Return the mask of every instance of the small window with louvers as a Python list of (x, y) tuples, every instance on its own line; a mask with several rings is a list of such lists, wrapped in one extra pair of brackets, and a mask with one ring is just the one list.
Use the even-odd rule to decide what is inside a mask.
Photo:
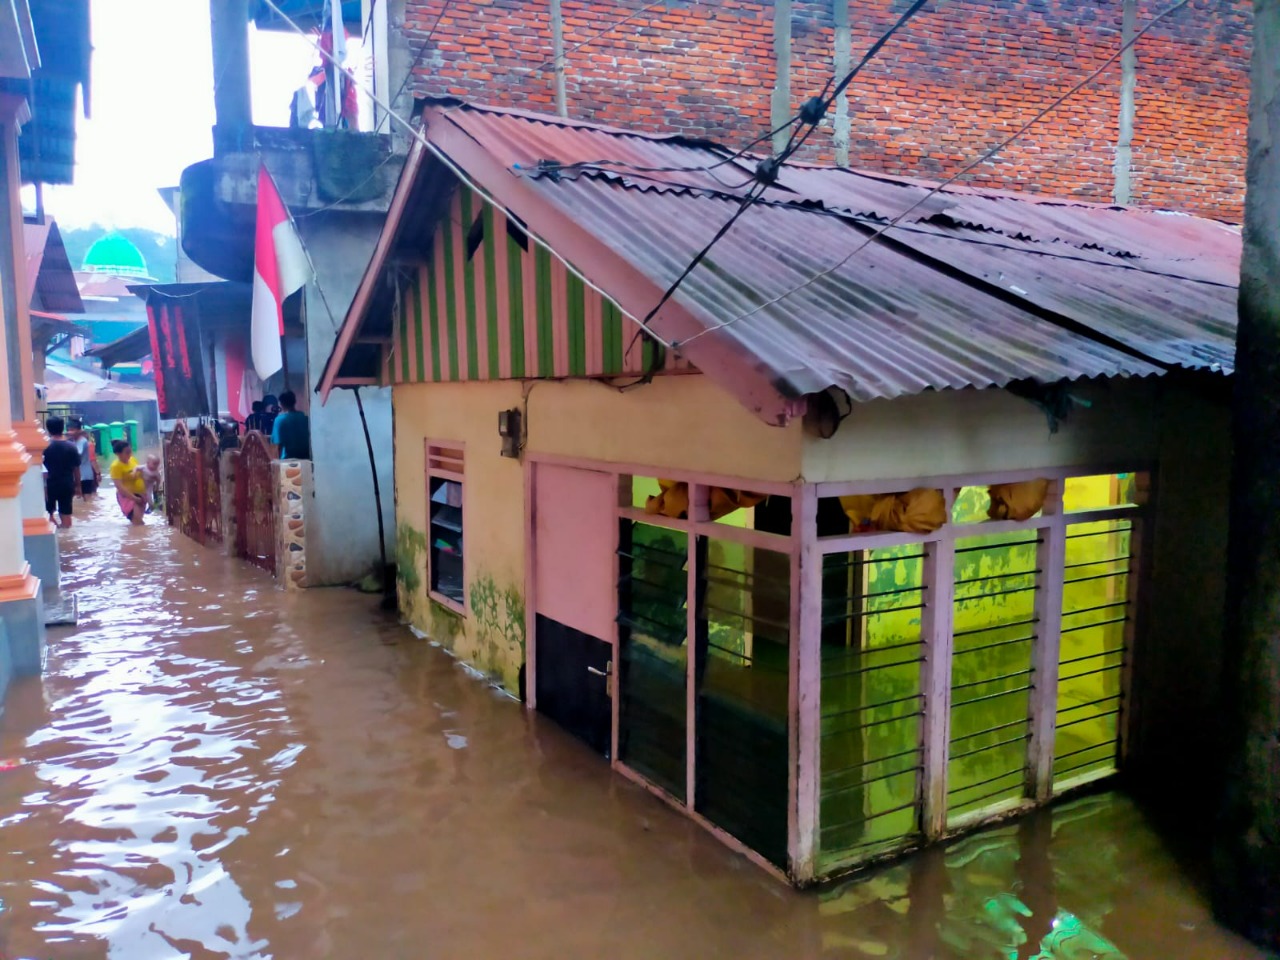
[(462, 447), (458, 445), (427, 443), (427, 463), (429, 542), (428, 562), (430, 591), (435, 598), (460, 607), (465, 606), (463, 473), (464, 465)]

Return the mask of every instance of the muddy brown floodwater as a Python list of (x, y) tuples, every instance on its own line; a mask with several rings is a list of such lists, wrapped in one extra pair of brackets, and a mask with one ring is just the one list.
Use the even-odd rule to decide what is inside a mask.
[(379, 612), (371, 599), (344, 589), (285, 595), (264, 574), (187, 541), (155, 520), (130, 529), (102, 497), (91, 518), (62, 537), (65, 584), (79, 595), (81, 624), (50, 631), (47, 674), (13, 687), (0, 724), (0, 757), (22, 761), (0, 775), (0, 958), (432, 958), (881, 958), (1215, 960), (1264, 956), (1212, 923), (1203, 900), (1126, 798), (1107, 794), (1080, 800), (820, 892), (791, 892), (630, 783), (561, 731), (467, 674), (451, 659)]

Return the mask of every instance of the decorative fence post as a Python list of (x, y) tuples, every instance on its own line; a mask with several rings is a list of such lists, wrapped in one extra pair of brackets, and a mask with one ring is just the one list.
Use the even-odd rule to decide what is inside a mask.
[(277, 500), (280, 512), (277, 546), (277, 577), (290, 591), (307, 587), (306, 550), (306, 510), (312, 495), (313, 466), (310, 460), (291, 460), (277, 461), (278, 471)]
[(240, 452), (239, 448), (233, 448), (223, 452), (219, 462), (219, 473), (223, 552), (232, 556), (237, 556), (238, 526), (236, 508), (236, 481)]
[(188, 428), (184, 422), (179, 420), (164, 447), (164, 461), (166, 492), (166, 514), (170, 525), (178, 527), (183, 534), (199, 542), (203, 542), (203, 485), (197, 450), (192, 444)]
[(200, 504), (198, 512), (200, 537), (196, 538), (204, 545), (221, 543), (223, 539), (220, 451), (219, 439), (214, 431), (207, 426), (200, 426), (196, 434), (196, 446), (198, 454), (196, 462), (200, 477), (198, 486)]
[(277, 509), (278, 485), (276, 479), (272, 447), (259, 431), (250, 431), (244, 437), (237, 463), (235, 477), (236, 555), (276, 575), (277, 567), (278, 514)]

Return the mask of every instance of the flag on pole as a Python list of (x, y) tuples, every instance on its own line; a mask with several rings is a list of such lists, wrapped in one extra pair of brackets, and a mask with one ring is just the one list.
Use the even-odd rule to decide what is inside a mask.
[(347, 57), (347, 48), (345, 24), (343, 19), (342, 0), (331, 0), (330, 11), (330, 17), (333, 40), (332, 54), (338, 64), (344, 64)]
[(271, 176), (264, 165), (259, 165), (254, 270), (251, 315), (251, 348), (253, 365), (260, 379), (265, 380), (282, 368), (283, 302), (290, 295), (303, 287), (312, 276), (310, 264), (297, 232)]

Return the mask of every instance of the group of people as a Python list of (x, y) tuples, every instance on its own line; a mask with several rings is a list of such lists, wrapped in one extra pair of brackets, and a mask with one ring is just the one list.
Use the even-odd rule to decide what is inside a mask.
[(278, 448), (280, 459), (311, 459), (309, 421), (306, 414), (296, 409), (297, 399), (294, 391), (286, 390), (278, 398), (273, 395), (266, 395), (262, 401), (253, 401), (250, 415), (245, 420), (245, 431), (256, 430), (267, 435)]
[[(86, 500), (95, 494), (101, 484), (102, 477), (93, 442), (79, 420), (71, 420), (69, 437), (64, 418), (55, 416), (48, 419), (45, 426), (51, 440), (44, 453), (46, 508), (50, 521), (65, 529), (72, 526), (74, 501), (76, 497)], [(114, 485), (118, 504), (126, 518), (136, 525), (143, 524), (145, 514), (153, 508), (161, 479), (160, 461), (156, 455), (147, 456), (145, 464), (138, 463), (128, 439), (114, 439), (111, 444), (115, 458), (108, 471)]]
[[(74, 499), (86, 500), (95, 495), (103, 480), (92, 439), (79, 420), (71, 420), (69, 424), (60, 416), (47, 419), (46, 428), (51, 440), (43, 455), (46, 511), (50, 521), (65, 529), (72, 526)], [(127, 519), (135, 525), (143, 524), (145, 515), (154, 509), (162, 475), (159, 456), (152, 454), (140, 465), (128, 439), (115, 439), (111, 442), (114, 459), (109, 469), (119, 507)], [(296, 394), (285, 390), (278, 399), (270, 394), (261, 401), (254, 401), (251, 415), (246, 420), (245, 427), (269, 434), (272, 443), (278, 447), (280, 459), (311, 459), (308, 416), (296, 409)]]

